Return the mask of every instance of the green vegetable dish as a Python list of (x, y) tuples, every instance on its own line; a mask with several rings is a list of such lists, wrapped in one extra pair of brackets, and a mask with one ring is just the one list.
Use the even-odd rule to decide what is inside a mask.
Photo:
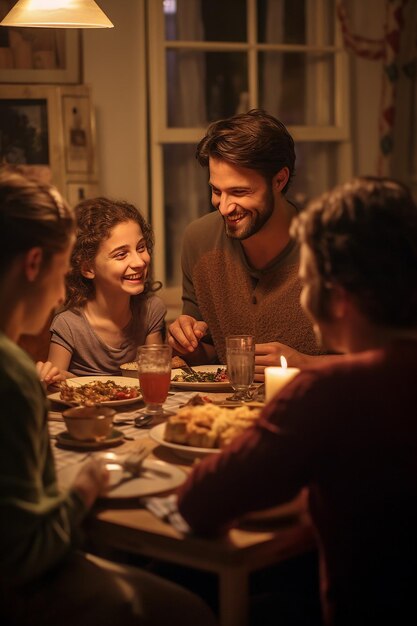
[(216, 371), (201, 371), (193, 373), (188, 373), (184, 372), (175, 375), (171, 380), (175, 382), (200, 383), (204, 383), (209, 382), (215, 383), (230, 382), (227, 373), (226, 368), (222, 368), (218, 367)]

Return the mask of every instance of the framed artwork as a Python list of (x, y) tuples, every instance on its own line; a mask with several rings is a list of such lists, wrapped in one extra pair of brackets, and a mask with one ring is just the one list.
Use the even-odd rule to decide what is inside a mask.
[(88, 97), (78, 96), (63, 96), (63, 117), (65, 140), (66, 171), (69, 173), (87, 173), (92, 171), (93, 167), (93, 163), (92, 128), (90, 116), (90, 105)]
[(95, 146), (95, 131), (94, 118), (88, 87), (83, 85), (8, 85), (0, 84), (0, 162), (13, 164), (28, 168), (38, 177), (46, 182), (55, 184), (64, 196), (70, 196), (72, 202), (97, 194), (98, 186)]
[(54, 165), (51, 155), (52, 146), (51, 141), (51, 129), (50, 108), (48, 104), (48, 98), (39, 93), (34, 97), (17, 97), (18, 93), (1, 93), (5, 91), (0, 87), (0, 163), (9, 163), (25, 167), (33, 171), (36, 170), (36, 175), (45, 182), (49, 183), (53, 181), (54, 177), (53, 171)]
[[(70, 83), (75, 84), (80, 82), (80, 37), (78, 29), (19, 28), (0, 26), (0, 74), (2, 83), (51, 83), (60, 84)], [(15, 0), (0, 0), (0, 21), (15, 3)]]
[(21, 99), (7, 98), (0, 100), (0, 161), (14, 164), (49, 165), (48, 122), (47, 99)]

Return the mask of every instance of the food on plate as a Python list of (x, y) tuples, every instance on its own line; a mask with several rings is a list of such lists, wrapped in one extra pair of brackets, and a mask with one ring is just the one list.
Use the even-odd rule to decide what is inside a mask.
[(175, 375), (171, 380), (177, 382), (198, 383), (208, 383), (230, 382), (227, 373), (226, 368), (219, 367), (216, 371), (196, 371), (193, 373), (182, 372)]
[(136, 371), (137, 369), (137, 362), (133, 361), (135, 362), (130, 362), (124, 363), (120, 365), (120, 368), (123, 372), (123, 370)]
[[(124, 363), (119, 367), (123, 371), (133, 372), (137, 372), (138, 365), (136, 361)], [(181, 358), (177, 356), (172, 357), (171, 364), (172, 369), (180, 368), (188, 364)]]
[(72, 404), (77, 404), (90, 406), (104, 402), (126, 400), (126, 399), (141, 398), (139, 388), (140, 387), (132, 386), (119, 385), (110, 380), (104, 381), (99, 380), (83, 384), (70, 385), (65, 381), (61, 382), (60, 387), (60, 395), (61, 399)]
[(187, 365), (186, 361), (180, 357), (176, 356), (175, 355), (172, 359), (171, 363), (172, 369), (175, 369), (180, 368)]
[(232, 409), (217, 406), (213, 404), (208, 403), (200, 406), (187, 405), (182, 408), (174, 415), (169, 417), (165, 427), (164, 439), (169, 442), (196, 447), (209, 448), (222, 448), (255, 423), (260, 414), (260, 409), (243, 406)]
[(213, 401), (210, 397), (206, 396), (202, 396), (199, 394), (195, 394), (182, 406), (197, 406), (204, 405), (208, 403), (213, 403)]

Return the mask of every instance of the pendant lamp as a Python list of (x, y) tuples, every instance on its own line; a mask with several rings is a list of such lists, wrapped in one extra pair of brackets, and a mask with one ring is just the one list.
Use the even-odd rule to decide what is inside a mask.
[(114, 26), (104, 13), (93, 0), (18, 0), (17, 2), (0, 23), (0, 25), (11, 27), (30, 27), (53, 28), (111, 28)]

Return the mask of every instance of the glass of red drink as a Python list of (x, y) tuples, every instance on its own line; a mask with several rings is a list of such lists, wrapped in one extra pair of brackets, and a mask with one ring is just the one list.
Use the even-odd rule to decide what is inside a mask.
[(148, 344), (140, 347), (138, 353), (138, 370), (140, 387), (146, 406), (146, 412), (155, 415), (163, 413), (162, 406), (167, 397), (171, 378), (171, 364), (172, 352), (171, 347), (165, 344)]

